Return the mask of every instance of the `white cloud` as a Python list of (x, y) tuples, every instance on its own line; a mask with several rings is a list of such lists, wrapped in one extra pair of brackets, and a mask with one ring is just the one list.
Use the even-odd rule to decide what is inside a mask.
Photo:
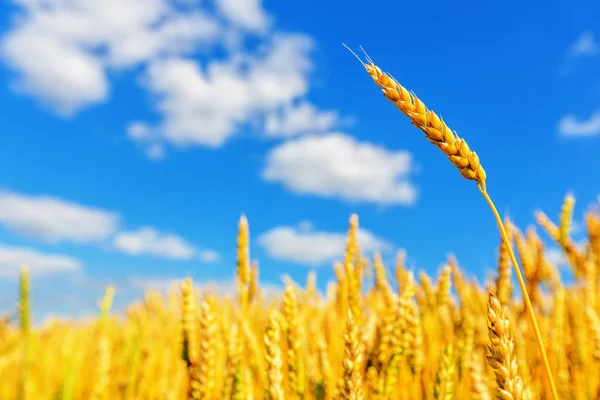
[(179, 236), (171, 233), (163, 233), (152, 227), (142, 227), (134, 231), (119, 231), (120, 216), (115, 213), (78, 204), (51, 196), (27, 196), (7, 191), (0, 190), (0, 224), (13, 231), (43, 241), (54, 243), (68, 241), (80, 244), (99, 242), (110, 239), (117, 250), (130, 255), (145, 255), (178, 260), (197, 260), (208, 263), (218, 262), (221, 254), (211, 249), (198, 248)]
[(562, 249), (558, 247), (551, 247), (553, 248), (548, 248), (544, 250), (544, 255), (546, 259), (550, 264), (560, 268), (562, 268), (568, 264), (568, 261)]
[(216, 0), (216, 3), (219, 9), (226, 17), (226, 18), (239, 27), (252, 31), (263, 32), (268, 28), (268, 18), (261, 5), (261, 0)]
[(129, 128), (129, 137), (145, 146), (155, 145), (166, 142), (182, 147), (196, 145), (216, 148), (221, 146), (243, 125), (260, 115), (277, 109), (306, 94), (308, 90), (307, 74), (313, 67), (307, 55), (313, 45), (312, 40), (302, 35), (275, 35), (263, 52), (256, 56), (237, 54), (226, 61), (212, 61), (202, 67), (194, 61), (181, 58), (172, 58), (156, 61), (151, 64), (144, 79), (147, 89), (158, 98), (157, 108), (162, 116), (162, 122), (156, 126), (151, 126), (142, 121), (134, 121)]
[(177, 260), (188, 260), (197, 259), (204, 262), (215, 262), (219, 260), (219, 254), (213, 250), (200, 250), (195, 246), (179, 236), (169, 233), (162, 233), (152, 227), (145, 226), (133, 231), (121, 232), (116, 235), (112, 243), (116, 249), (125, 253), (136, 256), (144, 255)]
[[(156, 160), (164, 158), (166, 145), (220, 147), (246, 125), (263, 125), (269, 136), (287, 137), (303, 133), (330, 130), (340, 117), (334, 110), (322, 111), (303, 99), (309, 88), (309, 74), (313, 67), (308, 53), (313, 49), (313, 41), (306, 35), (280, 33), (271, 30), (270, 18), (263, 8), (262, 0), (214, 0), (211, 4), (190, 0), (20, 0), (15, 0), (16, 12), (9, 30), (0, 40), (0, 57), (15, 73), (13, 84), (14, 90), (36, 98), (64, 117), (71, 117), (83, 109), (106, 101), (111, 93), (110, 73), (138, 67), (145, 87), (156, 99), (156, 109), (160, 118), (156, 124), (134, 119), (127, 129), (128, 137), (141, 145), (149, 158)], [(260, 34), (258, 45), (252, 44), (252, 53), (243, 52), (248, 35)], [(202, 65), (192, 59), (200, 50), (204, 51)], [(224, 49), (223, 58), (215, 57), (214, 48)]]
[[(258, 244), (263, 248), (269, 256), (278, 261), (285, 261), (316, 266), (342, 258), (345, 250), (347, 233), (335, 233), (315, 230), (305, 222), (298, 227), (282, 226), (276, 227), (260, 235), (257, 239)], [(369, 231), (361, 228), (358, 234), (359, 244), (363, 252), (382, 251), (389, 251), (393, 249), (393, 245), (387, 241), (377, 237)]]
[(339, 114), (335, 111), (320, 111), (312, 104), (306, 101), (296, 105), (289, 105), (285, 106), (280, 110), (273, 112), (267, 116), (265, 127), (266, 135), (272, 137), (290, 137), (305, 133), (310, 133), (325, 132), (331, 130), (339, 121)]
[(570, 46), (569, 51), (570, 56), (596, 55), (600, 52), (600, 47), (594, 38), (593, 31), (589, 30), (582, 33), (582, 35), (578, 37), (576, 41)]
[(580, 221), (573, 219), (571, 225), (571, 230), (570, 228), (571, 234), (572, 235), (577, 235), (583, 232), (584, 232), (584, 226), (582, 225), (582, 221)]
[(146, 277), (133, 277), (128, 280), (129, 284), (134, 287), (141, 290), (146, 291), (155, 290), (165, 292), (171, 290), (180, 290), (181, 286), (184, 282), (184, 278), (168, 278)]
[(572, 137), (588, 137), (600, 135), (600, 111), (596, 111), (588, 120), (579, 120), (576, 116), (572, 114), (565, 116), (560, 120), (558, 129), (561, 135)]
[(85, 206), (68, 201), (49, 196), (27, 196), (7, 191), (0, 191), (0, 224), (16, 232), (48, 242), (71, 241), (78, 243), (87, 243), (105, 239), (115, 232), (118, 226), (119, 218), (117, 214), (100, 209)]
[(2, 39), (0, 46), (2, 57), (8, 65), (17, 72), (16, 87), (54, 106), (59, 113), (68, 116), (87, 106), (107, 100), (109, 91), (107, 75), (109, 70), (130, 67), (162, 55), (187, 53), (203, 43), (213, 42), (219, 38), (220, 28), (216, 20), (195, 7), (189, 7), (184, 11), (179, 11), (167, 0), (59, 0), (51, 2), (44, 0), (21, 0), (16, 2), (19, 7), (19, 18), (15, 18), (12, 28)]
[(36, 96), (44, 103), (55, 108), (58, 113), (69, 117), (80, 107), (104, 101), (108, 96), (109, 89), (107, 79), (101, 63), (98, 59), (81, 50), (69, 43), (64, 43), (52, 37), (45, 36), (37, 32), (26, 30), (20, 30), (11, 34), (2, 45), (2, 51), (10, 66), (17, 70), (19, 78), (14, 85), (16, 91)]
[(165, 156), (165, 152), (164, 145), (159, 140), (159, 135), (155, 128), (144, 122), (138, 121), (136, 122), (130, 123), (127, 129), (127, 136), (134, 141), (143, 144), (145, 147), (145, 152), (149, 159), (157, 161), (162, 160)]
[(341, 133), (333, 133), (321, 136), (307, 136), (288, 141), (276, 147), (268, 154), (266, 165), (262, 173), (263, 179), (269, 182), (279, 182), (294, 193), (319, 195), (325, 197), (337, 197), (352, 201), (408, 205), (416, 202), (417, 190), (407, 178), (412, 168), (412, 157), (407, 151), (393, 151), (365, 142), (359, 142), (352, 138)]
[[(16, 11), (9, 30), (0, 39), (0, 57), (15, 73), (13, 84), (15, 90), (36, 98), (64, 117), (69, 117), (88, 107), (105, 102), (111, 94), (111, 74), (126, 69), (140, 71), (142, 85), (156, 98), (155, 111), (160, 115), (158, 124), (132, 118), (127, 131), (128, 137), (141, 145), (149, 158), (156, 160), (164, 158), (167, 144), (183, 147), (192, 146), (219, 147), (247, 125), (265, 130), (267, 136), (289, 137), (303, 133), (326, 132), (339, 122), (338, 113), (332, 110), (322, 111), (304, 99), (309, 89), (309, 75), (312, 70), (312, 62), (309, 56), (314, 44), (309, 36), (272, 31), (270, 18), (263, 8), (262, 0), (215, 0), (210, 4), (193, 0), (15, 0)], [(258, 44), (247, 44), (249, 35), (259, 39)], [(203, 61), (199, 64), (193, 57), (202, 51)], [(222, 58), (211, 50), (224, 50)]]
[(314, 229), (314, 224), (310, 221), (301, 221), (297, 226), (298, 230), (302, 232), (306, 232), (310, 231)]
[(600, 195), (598, 195), (596, 200), (590, 203), (587, 208), (587, 213), (591, 213), (599, 217), (600, 219)]
[(18, 276), (22, 266), (28, 267), (31, 275), (40, 275), (59, 272), (76, 272), (80, 270), (81, 266), (81, 262), (74, 258), (63, 254), (45, 253), (32, 249), (23, 247), (11, 246), (4, 244), (0, 244), (0, 277), (9, 278), (14, 278)]
[[(129, 279), (129, 284), (135, 288), (143, 291), (156, 290), (161, 292), (176, 291), (180, 291), (185, 278), (139, 277), (134, 277)], [(234, 295), (237, 291), (237, 282), (233, 279), (227, 279), (223, 280), (195, 281), (194, 284), (195, 289), (202, 294), (208, 294), (206, 293), (225, 295)], [(260, 282), (259, 286), (260, 290), (268, 297), (281, 297), (284, 289), (282, 284)]]
[(221, 257), (221, 256), (217, 251), (210, 249), (206, 250), (201, 250), (197, 252), (198, 258), (203, 262), (208, 263), (212, 263), (220, 261)]
[[(568, 258), (563, 250), (559, 247), (552, 246), (544, 249), (544, 256), (549, 263), (558, 267), (559, 268), (564, 268), (568, 266), (569, 262)], [(586, 244), (586, 240), (582, 239), (574, 242), (575, 246), (579, 251), (584, 252)]]

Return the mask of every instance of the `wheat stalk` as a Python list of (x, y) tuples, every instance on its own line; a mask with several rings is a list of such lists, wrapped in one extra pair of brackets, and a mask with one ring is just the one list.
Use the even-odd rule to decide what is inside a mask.
[(476, 153), (470, 149), (465, 140), (461, 138), (448, 127), (445, 122), (432, 111), (428, 109), (422, 101), (408, 91), (389, 75), (385, 73), (365, 54), (368, 63), (363, 62), (360, 58), (346, 46), (358, 59), (374, 81), (381, 89), (385, 97), (410, 119), (412, 124), (424, 132), (427, 139), (442, 151), (466, 179), (477, 182), (479, 190), (486, 200), (493, 213), (505, 244), (507, 248), (521, 288), (528, 313), (534, 330), (538, 348), (543, 361), (547, 378), (554, 400), (558, 400), (558, 396), (542, 337), (526, 286), (506, 232), (503, 222), (492, 200), (487, 192), (486, 183), (486, 174)]

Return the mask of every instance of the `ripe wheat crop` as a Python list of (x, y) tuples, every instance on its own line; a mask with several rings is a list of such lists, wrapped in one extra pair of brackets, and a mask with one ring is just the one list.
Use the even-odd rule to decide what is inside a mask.
[[(411, 120), (466, 178), (475, 182), (491, 207), (500, 229), (495, 276), (483, 286), (467, 274), (452, 254), (435, 277), (406, 267), (404, 252), (399, 252), (394, 265), (384, 265), (380, 254), (363, 254), (358, 237), (358, 216), (350, 216), (345, 251), (334, 266), (335, 276), (324, 293), (317, 289), (315, 273), (309, 274), (303, 286), (286, 279), (281, 293), (268, 293), (259, 285), (259, 264), (251, 263), (249, 223), (244, 216), (240, 219), (237, 238), (236, 293), (199, 290), (190, 277), (169, 292), (148, 291), (142, 300), (129, 306), (123, 316), (109, 312), (116, 289), (108, 287), (100, 306), (98, 318), (75, 321), (54, 319), (33, 327), (30, 320), (30, 285), (28, 268), (21, 269), (20, 298), (14, 313), (0, 320), (0, 400), (85, 400), (282, 399), (468, 400), (513, 399), (600, 399), (600, 272), (600, 214), (590, 211), (585, 217), (586, 240), (582, 246), (569, 236), (575, 198), (567, 194), (561, 214), (552, 218), (540, 211), (535, 215), (539, 226), (521, 230), (508, 219), (502, 222), (487, 192), (486, 176), (478, 156), (434, 113), (371, 61), (363, 65), (389, 101)], [(562, 270), (547, 259), (544, 250), (547, 246), (538, 229), (562, 250), (574, 277), (569, 283), (560, 277)], [(512, 265), (522, 292), (513, 291)]]
[[(361, 252), (357, 237), (358, 217), (350, 217), (346, 254), (339, 255), (345, 264), (336, 265), (336, 280), (329, 283), (325, 294), (317, 291), (314, 274), (310, 274), (303, 288), (288, 280), (281, 295), (264, 293), (255, 273), (244, 273), (258, 268), (249, 264), (248, 222), (242, 217), (238, 242), (237, 295), (198, 290), (189, 278), (167, 293), (148, 291), (142, 301), (130, 305), (122, 317), (109, 312), (115, 288), (108, 287), (96, 320), (50, 320), (34, 328), (30, 322), (28, 270), (22, 269), (19, 303), (13, 318), (4, 318), (0, 326), (0, 399), (421, 399), (552, 399), (523, 299), (512, 291), (504, 264), (504, 246), (500, 244), (497, 276), (483, 287), (465, 274), (451, 254), (437, 277), (407, 269), (402, 252), (393, 266), (385, 266), (377, 253), (371, 261)], [(549, 345), (546, 350), (560, 399), (597, 399), (600, 393), (600, 303), (597, 298), (600, 266), (600, 216), (590, 212), (586, 217), (587, 240), (584, 247), (574, 246), (568, 234), (569, 216), (562, 215), (558, 227), (545, 215), (539, 227), (563, 249), (574, 272), (583, 270), (569, 285), (561, 281), (559, 269), (544, 257), (544, 242), (532, 226), (524, 233), (506, 220), (524, 270), (542, 336)]]

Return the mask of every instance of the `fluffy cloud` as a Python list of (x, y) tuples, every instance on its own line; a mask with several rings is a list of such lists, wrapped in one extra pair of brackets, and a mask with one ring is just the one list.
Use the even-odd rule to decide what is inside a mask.
[(163, 121), (155, 127), (141, 121), (132, 122), (128, 130), (129, 137), (152, 150), (155, 155), (161, 156), (161, 143), (166, 142), (182, 147), (191, 146), (221, 147), (243, 125), (255, 118), (284, 106), (308, 92), (308, 74), (312, 67), (308, 54), (313, 45), (311, 38), (301, 35), (275, 35), (260, 55), (252, 56), (239, 54), (226, 61), (213, 61), (202, 67), (194, 61), (181, 58), (162, 59), (151, 64), (144, 79), (147, 89), (156, 96), (158, 109)]
[(564, 136), (575, 137), (587, 137), (600, 135), (600, 111), (596, 111), (588, 120), (579, 120), (575, 115), (571, 114), (564, 117), (560, 120), (558, 129), (560, 134)]
[(207, 263), (213, 263), (218, 262), (222, 259), (220, 253), (215, 250), (211, 249), (204, 249), (202, 250), (197, 251), (197, 256), (200, 261)]
[(265, 129), (267, 136), (274, 137), (291, 137), (303, 133), (328, 132), (339, 122), (339, 114), (335, 111), (320, 111), (311, 103), (305, 101), (297, 105), (288, 105), (279, 110), (268, 115), (266, 120)]
[(121, 232), (116, 235), (112, 243), (116, 249), (127, 254), (137, 256), (144, 255), (177, 260), (188, 260), (197, 259), (204, 262), (215, 262), (219, 260), (220, 256), (216, 251), (208, 249), (206, 250), (201, 250), (177, 235), (168, 233), (162, 233), (152, 227), (142, 227), (134, 231)]
[(325, 197), (337, 197), (352, 201), (408, 205), (416, 202), (417, 190), (407, 178), (412, 168), (412, 157), (407, 151), (393, 151), (365, 142), (360, 142), (341, 133), (333, 133), (321, 136), (307, 136), (288, 141), (274, 148), (267, 156), (266, 165), (262, 173), (263, 179), (269, 182), (279, 182), (294, 193), (319, 195)]
[(598, 195), (597, 199), (588, 206), (588, 212), (589, 212), (593, 213), (599, 217), (600, 217), (600, 195)]
[[(141, 72), (138, 80), (155, 99), (155, 110), (159, 116), (157, 124), (132, 118), (127, 130), (127, 137), (141, 145), (151, 159), (158, 160), (164, 157), (166, 145), (220, 147), (246, 124), (266, 131), (269, 136), (292, 136), (300, 133), (330, 130), (339, 118), (335, 111), (323, 111), (303, 100), (308, 91), (312, 63), (309, 57), (313, 44), (309, 36), (274, 32), (261, 0), (214, 0), (210, 3), (184, 0), (59, 0), (51, 2), (44, 0), (15, 0), (18, 17), (13, 19), (10, 29), (0, 40), (0, 57), (15, 73), (13, 89), (36, 98), (64, 117), (70, 117), (83, 109), (107, 101), (111, 90), (110, 73), (127, 69)], [(203, 50), (204, 61), (200, 64), (193, 57)], [(249, 44), (247, 38), (260, 39)]]
[(55, 243), (68, 241), (80, 244), (99, 243), (105, 240), (112, 240), (113, 247), (124, 253), (132, 255), (144, 255), (177, 260), (189, 260), (194, 259), (209, 263), (220, 261), (220, 254), (213, 249), (200, 249), (175, 234), (163, 233), (152, 227), (142, 227), (133, 231), (119, 231), (120, 219), (118, 214), (97, 208), (90, 207), (50, 196), (28, 196), (0, 189), (0, 225), (18, 233), (41, 241)]
[(264, 32), (268, 27), (268, 18), (261, 4), (261, 0), (217, 0), (216, 3), (219, 10), (229, 21), (236, 25), (249, 31)]
[[(569, 262), (568, 258), (564, 252), (560, 247), (550, 246), (544, 250), (544, 256), (549, 263), (560, 268), (565, 268), (569, 266)], [(586, 242), (585, 238), (581, 240), (576, 240), (574, 243), (576, 248), (583, 252), (585, 251)]]
[(578, 37), (576, 41), (570, 46), (569, 50), (569, 54), (572, 56), (597, 55), (600, 51), (600, 47), (594, 38), (592, 31), (589, 30), (582, 33), (582, 35)]
[[(129, 284), (135, 288), (144, 291), (155, 290), (163, 292), (167, 292), (172, 290), (179, 291), (184, 281), (185, 280), (181, 278), (134, 277), (129, 279)], [(235, 280), (230, 279), (218, 280), (202, 281), (202, 283), (196, 282), (194, 286), (196, 290), (203, 294), (208, 293), (226, 295), (234, 295), (237, 290), (237, 284)], [(283, 285), (270, 283), (261, 282), (259, 286), (261, 291), (268, 297), (281, 297), (284, 289)]]
[(38, 275), (59, 272), (77, 272), (81, 267), (81, 262), (73, 257), (61, 254), (45, 253), (32, 249), (23, 247), (11, 246), (4, 244), (0, 244), (0, 277), (9, 278), (14, 278), (18, 276), (22, 266), (27, 266), (31, 274)]
[(562, 268), (568, 264), (568, 261), (562, 249), (558, 247), (551, 247), (553, 248), (548, 248), (544, 250), (544, 256), (548, 262), (552, 265)]
[(72, 114), (78, 109), (86, 105), (103, 102), (107, 98), (109, 90), (106, 76), (100, 61), (71, 44), (63, 43), (55, 38), (45, 36), (39, 33), (25, 30), (12, 33), (2, 44), (2, 52), (9, 64), (18, 71), (18, 79), (14, 87), (17, 91), (38, 97), (42, 102), (55, 108), (58, 113), (67, 116)]
[(50, 196), (27, 196), (7, 191), (0, 191), (0, 224), (12, 230), (30, 237), (49, 242), (70, 241), (78, 243), (87, 243), (106, 239), (116, 231), (119, 221), (119, 215), (104, 210), (85, 206)]
[(188, 53), (200, 44), (214, 42), (219, 36), (221, 29), (219, 23), (212, 17), (191, 5), (183, 11), (167, 0), (61, 0), (50, 2), (43, 0), (18, 0), (19, 18), (15, 19), (12, 28), (0, 43), (0, 49), (3, 60), (17, 73), (16, 88), (32, 95), (53, 106), (59, 113), (68, 116), (87, 106), (104, 101), (109, 93), (107, 74), (109, 70), (130, 67), (162, 55)]
[[(347, 233), (336, 233), (314, 230), (311, 223), (303, 222), (298, 227), (284, 226), (276, 227), (260, 235), (257, 239), (258, 244), (263, 248), (269, 256), (276, 260), (318, 266), (327, 262), (331, 262), (337, 258), (342, 259), (345, 250)], [(393, 245), (387, 241), (377, 237), (372, 233), (364, 229), (359, 229), (358, 238), (362, 251), (366, 252), (377, 251), (388, 251), (393, 249)]]
[(157, 290), (157, 291), (166, 292), (170, 290), (176, 290), (180, 288), (184, 281), (184, 278), (170, 278), (148, 277), (133, 277), (128, 280), (128, 284), (137, 289), (144, 291)]

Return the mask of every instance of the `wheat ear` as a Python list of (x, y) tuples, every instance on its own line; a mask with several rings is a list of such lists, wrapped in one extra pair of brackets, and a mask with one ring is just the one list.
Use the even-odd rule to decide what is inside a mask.
[(453, 377), (454, 373), (453, 352), (453, 347), (451, 343), (445, 349), (439, 363), (435, 378), (433, 392), (434, 390), (434, 400), (452, 400), (454, 397), (454, 384)]
[(198, 333), (196, 309), (196, 300), (194, 294), (193, 280), (189, 276), (183, 283), (181, 288), (182, 302), (182, 339), (183, 343), (182, 348), (182, 357), (186, 364), (189, 378), (187, 399), (195, 399), (199, 398), (198, 387), (198, 371), (196, 367), (198, 360)]
[(391, 102), (404, 114), (411, 120), (412, 124), (424, 132), (428, 140), (441, 150), (458, 169), (465, 178), (477, 182), (479, 190), (486, 200), (494, 215), (503, 240), (506, 245), (520, 285), (530, 320), (534, 330), (538, 348), (543, 362), (548, 382), (554, 400), (559, 400), (544, 344), (523, 277), (517, 262), (501, 218), (492, 200), (487, 192), (486, 183), (486, 174), (476, 153), (471, 151), (465, 140), (461, 138), (448, 127), (442, 119), (426, 107), (424, 103), (399, 84), (396, 80), (384, 72), (365, 54), (368, 63), (365, 63), (353, 52), (374, 81), (381, 89), (385, 97)]
[(282, 307), (284, 320), (286, 325), (287, 355), (288, 382), (291, 399), (304, 398), (304, 378), (302, 360), (301, 340), (299, 328), (300, 321), (299, 316), (298, 301), (293, 287), (288, 284), (285, 289), (284, 294)]
[(101, 313), (98, 326), (97, 355), (97, 362), (95, 368), (95, 380), (90, 399), (105, 399), (109, 397), (107, 393), (109, 385), (110, 377), (111, 356), (110, 349), (110, 336), (106, 331), (106, 327), (108, 315), (113, 300), (115, 288), (112, 286), (108, 286), (101, 304)]
[(344, 334), (345, 349), (343, 363), (343, 382), (341, 399), (346, 400), (364, 400), (364, 387), (363, 378), (361, 370), (363, 363), (363, 353), (360, 342), (359, 337), (358, 327), (355, 322), (351, 310), (348, 313), (348, 318), (346, 324), (346, 330)]
[(265, 390), (265, 400), (284, 400), (285, 396), (283, 386), (283, 364), (281, 350), (281, 326), (280, 315), (277, 311), (273, 311), (270, 316), (264, 337), (266, 352), (265, 356), (268, 367), (268, 381)]
[(488, 327), (490, 343), (488, 347), (490, 354), (487, 358), (488, 363), (494, 370), (497, 385), (496, 390), (496, 396), (498, 399), (511, 400), (521, 400), (523, 397), (524, 385), (518, 373), (518, 365), (516, 357), (514, 353), (514, 343), (511, 332), (509, 320), (504, 314), (500, 301), (491, 293), (489, 293), (488, 304)]
[(23, 360), (23, 370), (19, 387), (19, 394), (18, 398), (24, 400), (31, 398), (31, 384), (30, 371), (33, 359), (33, 354), (31, 348), (31, 326), (30, 303), (30, 275), (28, 267), (22, 266), (20, 273), (20, 285), (19, 308), (20, 330), (21, 336), (24, 343)]

